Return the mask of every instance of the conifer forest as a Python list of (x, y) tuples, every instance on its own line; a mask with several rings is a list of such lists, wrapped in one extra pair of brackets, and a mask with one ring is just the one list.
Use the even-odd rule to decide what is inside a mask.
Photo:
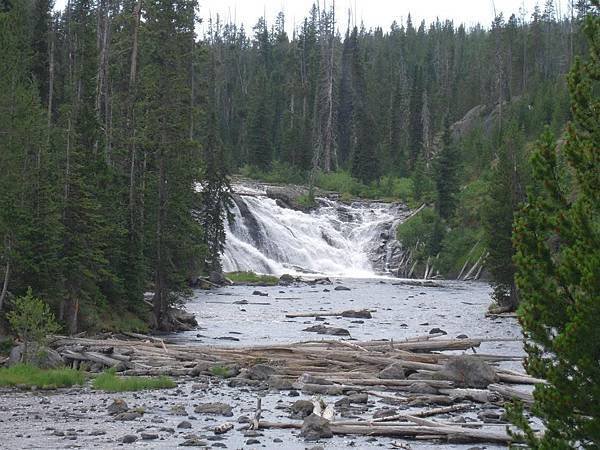
[[(395, 318), (385, 301), (397, 281), (412, 289), (448, 289), (466, 302), (448, 309), (432, 300), (447, 316), (473, 322), (474, 335), (505, 338), (518, 336), (519, 346), (509, 358), (524, 374), (498, 366), (485, 389), (506, 400), (501, 416), (508, 426), (487, 431), (441, 422), (431, 414), (394, 412), (371, 423), (373, 436), (435, 436), (539, 449), (599, 448), (600, 442), (600, 4), (599, 0), (541, 1), (533, 8), (497, 14), (490, 23), (467, 25), (441, 17), (431, 22), (413, 20), (408, 7), (404, 19), (390, 17), (387, 26), (367, 26), (340, 2), (315, 2), (303, 17), (266, 16), (258, 6), (255, 24), (240, 24), (208, 12), (199, 0), (65, 0), (0, 0), (0, 388), (27, 382), (6, 382), (14, 345), (25, 343), (20, 369), (34, 370), (37, 359), (27, 357), (28, 345), (52, 349), (69, 371), (87, 363), (111, 370), (90, 381), (94, 389), (123, 368), (132, 375), (176, 375), (191, 361), (212, 364), (194, 374), (227, 379), (283, 357), (285, 371), (275, 363), (267, 374), (248, 376), (253, 383), (303, 377), (303, 390), (318, 384), (299, 355), (325, 348), (289, 346), (289, 354), (254, 346), (246, 355), (220, 347), (203, 353), (183, 344), (164, 346), (176, 330), (209, 329), (222, 318), (233, 328), (256, 298), (279, 302), (299, 298), (278, 312), (288, 318), (320, 316), (305, 311), (363, 306), (366, 319), (389, 310), (388, 335), (360, 335), (340, 347), (336, 368), (312, 355), (316, 376), (330, 377), (345, 395), (348, 385), (362, 394), (376, 377), (401, 390), (412, 375), (432, 388), (426, 403), (447, 413), (461, 409), (439, 401), (460, 383), (450, 373), (444, 350), (468, 350), (484, 342), (465, 346), (439, 328), (431, 328), (432, 340), (412, 340), (396, 333), (402, 321), (413, 337), (430, 331), (417, 322), (436, 325), (433, 311), (414, 320)], [(354, 304), (325, 307), (312, 291), (295, 292), (288, 286), (326, 287), (327, 282), (358, 297), (363, 282), (374, 290)], [(361, 435), (361, 425), (331, 417), (315, 400), (314, 420), (326, 421), (332, 435)], [(217, 337), (252, 345), (305, 341), (311, 336), (284, 334), (273, 319), (272, 336), (266, 341)], [(165, 350), (160, 363), (147, 363), (151, 350), (124, 352), (119, 339), (144, 339), (147, 346)], [(228, 288), (248, 298), (231, 318), (213, 293), (226, 295)], [(295, 428), (261, 418), (260, 400), (249, 430)], [(405, 347), (378, 350), (376, 338), (406, 339)], [(403, 364), (402, 380), (369, 372)], [(350, 336), (316, 321), (319, 335)], [(303, 438), (323, 428), (300, 419)], [(111, 339), (111, 351), (95, 350), (92, 339)], [(531, 384), (533, 390), (516, 393), (501, 383)], [(480, 317), (470, 299), (465, 292), (483, 300)], [(471, 402), (482, 386), (464, 384)], [(478, 360), (505, 361), (491, 358), (488, 346)], [(157, 388), (172, 388), (171, 381), (161, 378)], [(351, 364), (364, 376), (359, 382), (353, 378)], [(214, 434), (234, 433), (224, 423)], [(174, 368), (172, 372), (150, 370), (156, 365)], [(282, 291), (261, 290), (274, 282)], [(497, 322), (480, 322), (491, 315)]]

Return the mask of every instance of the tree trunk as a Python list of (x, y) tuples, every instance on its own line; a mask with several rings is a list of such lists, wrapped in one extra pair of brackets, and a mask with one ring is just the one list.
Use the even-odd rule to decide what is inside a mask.
[(4, 302), (8, 291), (8, 286), (10, 277), (11, 269), (11, 260), (10, 256), (11, 248), (11, 241), (9, 236), (6, 236), (5, 240), (6, 242), (6, 247), (5, 249), (6, 261), (4, 279), (3, 281), (2, 290), (0, 294), (0, 312), (2, 311)]

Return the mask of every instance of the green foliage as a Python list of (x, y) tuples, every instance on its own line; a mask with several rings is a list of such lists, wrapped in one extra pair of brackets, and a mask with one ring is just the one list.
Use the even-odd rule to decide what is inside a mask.
[(27, 343), (33, 343), (39, 346), (45, 344), (47, 336), (58, 332), (60, 328), (55, 319), (54, 315), (51, 311), (49, 306), (42, 300), (33, 296), (31, 289), (28, 289), (26, 295), (15, 299), (12, 309), (6, 316), (12, 329), (20, 339)]
[(255, 272), (246, 271), (244, 272), (231, 272), (226, 274), (226, 277), (235, 283), (242, 284), (250, 284), (273, 285), (277, 285), (279, 281), (278, 277), (270, 275), (262, 275), (254, 273)]
[(298, 204), (306, 208), (311, 208), (317, 206), (317, 204), (315, 201), (314, 197), (309, 194), (304, 194), (299, 196), (296, 200)]
[(343, 193), (348, 193), (352, 195), (358, 196), (364, 187), (361, 183), (351, 176), (349, 172), (345, 171), (339, 171), (335, 172), (323, 173), (321, 172), (317, 175), (315, 184), (319, 187), (325, 190)]
[(398, 226), (397, 231), (397, 238), (406, 248), (416, 249), (416, 259), (419, 260), (431, 254), (429, 251), (434, 244), (434, 240), (437, 223), (439, 219), (433, 208), (425, 208), (419, 213)]
[(306, 181), (305, 176), (302, 171), (286, 163), (274, 161), (269, 170), (261, 170), (254, 166), (248, 165), (243, 166), (240, 170), (240, 174), (244, 177), (263, 181), (270, 183), (302, 184)]
[(211, 374), (214, 376), (222, 378), (229, 378), (231, 375), (229, 368), (222, 366), (212, 366), (210, 370)]
[(486, 266), (490, 272), (494, 289), (493, 298), (501, 306), (515, 310), (518, 304), (517, 291), (514, 282), (515, 267), (513, 263), (514, 249), (512, 243), (512, 234), (514, 215), (523, 199), (523, 187), (526, 183), (525, 173), (527, 167), (523, 153), (524, 142), (522, 134), (515, 124), (511, 122), (504, 137), (504, 141), (499, 150), (495, 166), (492, 171), (488, 186), (485, 206), (482, 210), (482, 222), (485, 235), (486, 246), (489, 252), (486, 262)]
[[(534, 376), (544, 378), (549, 383), (536, 385), (532, 413), (543, 421), (546, 431), (539, 437), (531, 434), (526, 423), (517, 417), (516, 423), (525, 431), (528, 445), (536, 449), (598, 448), (600, 444), (600, 367), (597, 362), (600, 349), (600, 236), (600, 163), (597, 152), (600, 147), (600, 103), (598, 94), (600, 87), (600, 3), (596, 1), (585, 21), (584, 30), (589, 40), (590, 58), (584, 61), (577, 59), (571, 70), (569, 81), (573, 119), (567, 128), (564, 146), (558, 148), (550, 131), (546, 131), (538, 143), (532, 161), (536, 189), (529, 191), (528, 200), (517, 217), (513, 238), (516, 249), (517, 283), (522, 298), (519, 314), (526, 339), (527, 371)], [(573, 185), (565, 185), (558, 156), (563, 151), (573, 178)]]
[(83, 372), (67, 368), (44, 370), (28, 364), (18, 364), (8, 368), (0, 368), (0, 386), (16, 386), (20, 385), (29, 386), (35, 386), (42, 389), (64, 387), (69, 387), (75, 385), (82, 385), (85, 381), (85, 376)]
[(107, 371), (94, 378), (92, 385), (94, 389), (109, 392), (119, 392), (162, 389), (170, 389), (177, 386), (173, 380), (165, 376), (155, 377), (127, 376), (117, 376), (114, 371)]

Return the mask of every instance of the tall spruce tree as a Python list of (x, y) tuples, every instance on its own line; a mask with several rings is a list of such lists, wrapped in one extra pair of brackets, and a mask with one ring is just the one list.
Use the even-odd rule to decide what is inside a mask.
[(449, 122), (446, 119), (442, 140), (442, 144), (436, 158), (435, 165), (436, 172), (435, 177), (437, 196), (436, 208), (440, 218), (447, 220), (451, 217), (455, 209), (457, 201), (456, 197), (459, 191), (459, 175), (458, 171), (460, 163), (460, 155), (456, 145), (452, 140)]
[(482, 222), (485, 233), (485, 241), (489, 254), (486, 261), (486, 266), (491, 274), (493, 289), (493, 299), (503, 309), (513, 311), (518, 307), (518, 294), (514, 280), (515, 270), (513, 259), (515, 251), (512, 242), (512, 232), (515, 214), (524, 198), (523, 187), (526, 183), (525, 176), (526, 162), (523, 156), (525, 142), (522, 134), (515, 122), (510, 122), (506, 129), (503, 142), (498, 151), (498, 155), (492, 171), (485, 204), (482, 210)]
[[(545, 430), (541, 436), (536, 435), (523, 417), (513, 413), (514, 420), (525, 432), (527, 443), (534, 449), (598, 448), (600, 444), (600, 366), (597, 361), (600, 351), (600, 237), (600, 153), (600, 103), (598, 95), (600, 87), (600, 2), (595, 0), (583, 27), (589, 43), (589, 56), (586, 60), (576, 59), (568, 78), (573, 117), (567, 128), (564, 145), (557, 145), (549, 131), (544, 134), (538, 145), (532, 161), (535, 180), (540, 184), (539, 192), (531, 192), (517, 220), (514, 235), (516, 249), (517, 281), (522, 303), (519, 314), (526, 338), (527, 370), (530, 374), (545, 379), (548, 383), (536, 385), (532, 413), (543, 420)], [(563, 157), (568, 165), (566, 169), (560, 164)], [(568, 176), (572, 176), (572, 183), (567, 183)]]

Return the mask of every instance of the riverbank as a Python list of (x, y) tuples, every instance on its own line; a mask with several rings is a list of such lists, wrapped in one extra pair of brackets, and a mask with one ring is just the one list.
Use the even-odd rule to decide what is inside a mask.
[[(229, 386), (233, 379), (222, 379), (223, 373), (199, 373), (175, 377), (178, 386), (173, 389), (116, 394), (94, 391), (88, 383), (83, 387), (40, 392), (1, 390), (0, 418), (9, 448), (113, 448), (121, 444), (138, 448), (172, 448), (184, 443), (227, 448), (271, 448), (302, 449), (312, 447), (299, 434), (300, 430), (273, 429), (243, 430), (255, 416), (257, 398), (261, 397), (263, 422), (302, 425), (302, 419), (291, 419), (293, 405), (299, 400), (312, 401), (319, 396), (336, 410), (334, 423), (368, 421), (394, 411), (398, 414), (409, 415), (451, 405), (436, 402), (416, 406), (403, 403), (391, 405), (385, 396), (405, 397), (419, 394), (395, 391), (387, 386), (366, 386), (367, 390), (383, 396), (369, 395), (347, 408), (334, 405), (352, 395), (347, 389), (335, 395), (316, 395), (297, 387), (281, 391), (254, 384)], [(477, 354), (506, 355), (508, 360), (489, 362), (498, 370), (522, 370), (519, 357), (523, 356), (518, 325), (514, 319), (485, 318), (490, 286), (482, 283), (437, 282), (433, 285), (421, 286), (413, 282), (382, 278), (369, 280), (337, 279), (330, 285), (293, 284), (289, 286), (230, 286), (208, 291), (198, 291), (186, 306), (199, 322), (200, 330), (161, 336), (166, 348), (156, 340), (156, 354), (169, 358), (177, 353), (177, 347), (205, 349), (216, 358), (220, 350), (252, 346), (281, 346), (284, 350), (292, 342), (304, 341), (339, 340), (349, 348), (354, 344), (381, 338), (398, 342), (419, 335), (427, 335), (436, 328), (448, 334), (433, 338), (454, 340), (461, 335), (471, 338), (487, 338), (477, 349)], [(466, 449), (471, 445), (449, 443), (447, 438), (423, 442), (393, 437), (374, 437), (352, 434), (319, 441), (326, 448), (372, 448), (398, 441), (413, 449), (447, 448)], [(487, 430), (494, 432), (503, 431), (501, 404), (467, 401), (468, 406), (465, 410), (435, 414), (427, 419), (442, 423), (484, 423)], [(107, 409), (116, 398), (122, 398), (133, 413), (131, 421), (115, 418)], [(231, 415), (212, 415), (195, 408), (205, 403), (221, 403), (231, 407)], [(350, 336), (319, 335), (305, 330), (318, 325), (348, 330)], [(372, 318), (329, 316), (327, 312), (369, 309)], [(264, 364), (282, 370), (278, 357), (265, 355)], [(235, 428), (223, 434), (214, 434), (214, 428), (230, 421)], [(442, 351), (446, 354), (474, 354), (471, 350)], [(312, 317), (285, 317), (310, 312), (323, 313)], [(126, 435), (136, 439), (132, 444), (122, 444)], [(501, 444), (486, 444), (486, 448), (503, 448)], [(191, 358), (188, 365), (191, 370), (198, 363)], [(332, 354), (339, 355), (345, 351), (340, 348)], [(258, 290), (265, 295), (253, 294)]]

